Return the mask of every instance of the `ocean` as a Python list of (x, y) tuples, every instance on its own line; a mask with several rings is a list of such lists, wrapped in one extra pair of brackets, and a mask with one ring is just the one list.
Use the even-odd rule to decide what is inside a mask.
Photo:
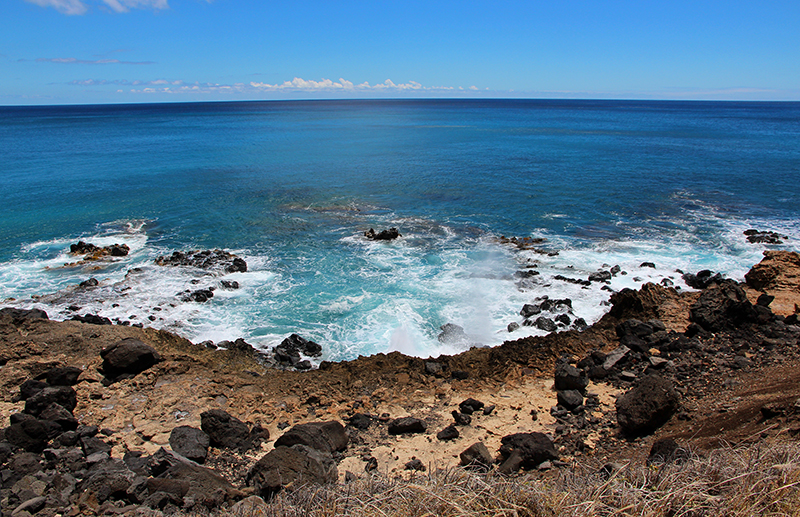
[[(392, 350), (426, 358), (549, 331), (525, 324), (509, 333), (509, 323), (523, 324), (522, 306), (547, 298), (572, 300), (556, 332), (571, 328), (578, 317), (590, 324), (606, 313), (611, 292), (652, 282), (688, 289), (679, 273), (710, 269), (740, 280), (766, 249), (797, 249), (800, 236), (800, 103), (535, 100), (343, 100), (22, 107), (0, 107), (0, 298), (5, 306), (44, 308), (52, 320), (93, 313), (123, 323), (167, 329), (195, 342), (243, 339), (265, 350), (294, 333), (322, 344), (324, 360), (336, 361)], [(172, 252), (220, 248), (246, 259), (248, 271), (231, 273), (155, 265), (155, 258)], [(81, 265), (69, 253), (70, 245), (82, 240), (96, 245), (127, 244), (129, 255)], [(779, 232), (782, 244), (750, 243), (742, 232), (751, 228)], [(402, 236), (394, 241), (368, 241), (363, 232), (396, 227)], [(449, 322), (463, 327), (467, 339), (439, 341), (440, 328)], [(562, 279), (586, 280), (591, 273), (620, 266), (611, 280), (583, 285)], [(214, 287), (213, 296), (207, 302), (186, 301), (183, 292)], [(525, 250), (505, 241), (511, 237), (532, 239)], [(76, 287), (90, 277), (98, 280), (97, 287)]]

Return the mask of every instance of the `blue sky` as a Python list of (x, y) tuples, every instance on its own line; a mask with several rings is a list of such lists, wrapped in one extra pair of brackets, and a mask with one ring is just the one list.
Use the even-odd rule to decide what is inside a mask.
[(800, 1), (574, 1), (570, 0), (524, 1), (374, 1), (129, 0), (0, 0), (0, 105), (318, 98), (460, 97), (800, 100)]

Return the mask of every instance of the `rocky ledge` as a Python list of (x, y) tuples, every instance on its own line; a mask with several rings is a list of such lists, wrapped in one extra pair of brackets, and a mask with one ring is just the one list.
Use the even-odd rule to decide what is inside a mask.
[[(0, 437), (0, 505), (9, 515), (126, 515), (172, 513), (266, 512), (275, 494), (309, 485), (344, 483), (363, 476), (408, 476), (443, 467), (543, 476), (552, 471), (597, 465), (610, 474), (622, 460), (645, 456), (650, 463), (681, 461), (691, 452), (717, 444), (790, 439), (800, 433), (797, 306), (800, 260), (798, 253), (768, 252), (743, 284), (713, 276), (701, 292), (684, 293), (654, 284), (613, 294), (610, 313), (581, 333), (574, 329), (425, 360), (392, 352), (340, 363), (322, 363), (318, 370), (296, 371), (303, 357), (318, 353), (318, 345), (295, 336), (276, 352), (292, 370), (272, 369), (246, 346), (232, 342), (220, 349), (193, 343), (164, 331), (75, 321), (53, 322), (41, 311), (0, 309), (0, 382), (4, 388), (0, 411), (5, 426)], [(442, 329), (445, 337), (457, 334), (457, 329)]]

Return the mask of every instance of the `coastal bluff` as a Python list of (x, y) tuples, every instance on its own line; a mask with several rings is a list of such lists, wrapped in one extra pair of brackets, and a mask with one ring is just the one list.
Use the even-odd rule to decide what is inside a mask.
[(407, 478), (454, 467), (508, 476), (543, 475), (596, 463), (609, 464), (657, 457), (670, 462), (690, 450), (709, 449), (724, 443), (784, 440), (800, 432), (799, 324), (800, 254), (768, 250), (742, 283), (722, 279), (691, 293), (653, 284), (612, 294), (610, 311), (591, 327), (508, 341), (494, 348), (474, 348), (457, 355), (423, 359), (397, 353), (381, 354), (338, 363), (322, 362), (317, 370), (271, 369), (248, 347), (214, 350), (158, 329), (49, 320), (42, 311), (0, 310), (0, 343), (2, 503), (3, 515), (140, 515), (143, 508), (165, 514), (263, 511), (277, 494), (310, 485), (343, 485), (371, 476)]

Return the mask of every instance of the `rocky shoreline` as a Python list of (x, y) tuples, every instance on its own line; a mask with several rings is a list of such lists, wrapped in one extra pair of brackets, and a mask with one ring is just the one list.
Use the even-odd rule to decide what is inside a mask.
[[(718, 444), (790, 439), (800, 433), (798, 356), (800, 284), (800, 255), (792, 252), (765, 252), (765, 258), (748, 273), (745, 285), (706, 274), (702, 291), (685, 293), (654, 284), (613, 294), (609, 313), (591, 327), (510, 341), (493, 348), (475, 348), (461, 354), (424, 360), (391, 352), (340, 363), (321, 363), (317, 370), (298, 371), (303, 358), (317, 353), (313, 343), (295, 336), (275, 355), (279, 370), (244, 342), (216, 350), (159, 330), (85, 321), (50, 322), (42, 311), (0, 310), (0, 381), (5, 389), (0, 411), (5, 427), (0, 444), (2, 467), (2, 510), (12, 515), (126, 515), (195, 512), (220, 513), (267, 507), (276, 494), (310, 484), (348, 483), (366, 476), (408, 477), (443, 468), (461, 467), (509, 476), (542, 475), (591, 463), (613, 472), (624, 460), (679, 461), (692, 451)], [(176, 264), (209, 257), (164, 257), (164, 265)], [(766, 391), (752, 394), (754, 385)]]

